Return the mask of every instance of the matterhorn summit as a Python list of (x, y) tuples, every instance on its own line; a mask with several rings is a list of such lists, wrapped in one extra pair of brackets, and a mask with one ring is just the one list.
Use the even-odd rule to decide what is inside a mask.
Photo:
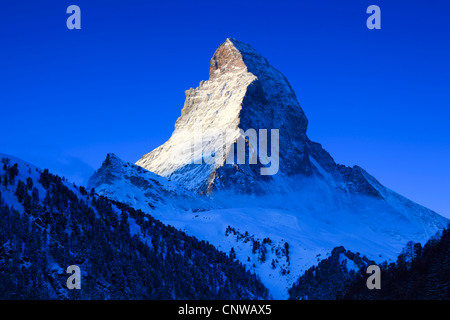
[[(383, 186), (380, 182), (359, 166), (349, 167), (335, 163), (331, 156), (319, 143), (313, 142), (307, 136), (308, 121), (287, 78), (250, 46), (234, 39), (227, 39), (215, 52), (210, 62), (209, 79), (201, 82), (197, 88), (187, 90), (185, 103), (170, 139), (144, 156), (134, 165), (120, 160), (117, 156), (109, 155), (102, 166), (90, 179), (88, 188), (95, 188), (96, 193), (139, 209), (195, 237), (209, 242), (220, 250), (234, 253), (236, 258), (261, 277), (262, 281), (276, 298), (287, 298), (288, 289), (303, 272), (329, 255), (335, 247), (343, 246), (348, 250), (361, 253), (376, 262), (393, 261), (409, 241), (423, 243), (444, 229), (448, 223), (447, 219)], [(254, 250), (259, 242), (260, 250)]]
[[(331, 156), (317, 143), (311, 141), (307, 136), (308, 121), (287, 78), (250, 46), (234, 39), (227, 39), (215, 52), (210, 62), (209, 80), (200, 82), (199, 88), (186, 90), (186, 100), (180, 116), (175, 124), (175, 129), (169, 140), (159, 147), (142, 157), (136, 164), (148, 170), (181, 184), (186, 188), (197, 193), (204, 193), (230, 189), (239, 192), (252, 193), (282, 191), (286, 189), (286, 178), (297, 176), (307, 177), (314, 176), (330, 181), (336, 187), (352, 193), (381, 197), (380, 192), (367, 179), (368, 174), (358, 167), (350, 168), (336, 164)], [(239, 152), (244, 149), (245, 159), (239, 162)], [(273, 174), (263, 174), (266, 169), (272, 169)], [(261, 152), (261, 147), (264, 143), (267, 148), (266, 152)]]
[[(268, 150), (270, 155), (271, 130), (279, 130), (279, 163), (270, 163), (278, 167), (276, 173), (282, 175), (302, 174), (310, 175), (313, 171), (309, 158), (309, 141), (306, 135), (307, 119), (297, 100), (296, 95), (284, 75), (269, 64), (267, 60), (248, 45), (233, 39), (227, 39), (215, 52), (210, 63), (209, 80), (200, 82), (199, 88), (186, 90), (186, 100), (180, 116), (176, 122), (173, 134), (167, 142), (141, 158), (136, 164), (165, 177), (183, 184), (188, 188), (199, 193), (219, 189), (238, 187), (247, 191), (257, 188), (256, 180), (270, 180), (268, 176), (261, 175), (261, 166), (268, 166), (258, 161), (252, 165), (248, 163), (240, 165), (237, 160), (233, 164), (225, 163), (231, 152), (237, 155), (235, 144), (239, 138), (246, 138), (243, 134), (252, 129), (258, 134), (265, 134), (269, 143)], [(179, 152), (179, 146), (191, 146), (196, 138), (194, 134), (200, 130), (204, 137), (201, 143), (201, 152)], [(250, 139), (246, 139), (246, 159), (252, 154), (259, 155), (257, 145)], [(206, 161), (211, 152), (215, 153), (215, 161)], [(198, 162), (198, 157), (203, 157), (203, 161)], [(260, 132), (261, 129), (268, 132)]]

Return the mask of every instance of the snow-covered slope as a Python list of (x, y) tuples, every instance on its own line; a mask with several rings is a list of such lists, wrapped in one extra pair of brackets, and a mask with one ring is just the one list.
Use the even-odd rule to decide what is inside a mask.
[[(290, 192), (269, 194), (259, 196), (231, 191), (217, 191), (207, 196), (196, 196), (181, 187), (139, 167), (122, 161), (110, 154), (102, 167), (91, 180), (91, 187), (97, 186), (95, 192), (144, 210), (160, 220), (202, 240), (208, 241), (222, 251), (229, 252), (233, 249), (237, 259), (256, 272), (275, 298), (284, 299), (288, 297), (288, 290), (303, 272), (328, 256), (335, 247), (342, 246), (349, 250), (360, 253), (377, 262), (395, 259), (409, 240), (423, 243), (445, 226), (449, 221), (432, 211), (410, 201), (381, 186), (375, 179), (371, 181), (382, 196), (392, 200), (360, 194), (351, 194), (317, 177), (294, 176), (284, 181), (284, 188)], [(139, 176), (142, 183), (134, 184), (129, 179), (134, 176)], [(171, 185), (172, 192), (166, 192), (161, 186)], [(108, 183), (101, 183), (102, 179), (107, 179)], [(361, 174), (367, 174), (361, 168)], [(288, 254), (285, 250), (288, 243)]]
[[(188, 234), (210, 242), (221, 250), (228, 252), (233, 248), (239, 260), (260, 275), (263, 282), (275, 297), (281, 299), (287, 298), (287, 290), (304, 271), (328, 256), (335, 247), (342, 246), (354, 252), (358, 252), (379, 263), (387, 260), (393, 262), (409, 240), (424, 244), (430, 237), (441, 230), (449, 222), (444, 218), (414, 203), (412, 210), (406, 210), (403, 204), (396, 206), (381, 200), (362, 195), (351, 196), (332, 190), (325, 184), (318, 184), (315, 179), (303, 178), (302, 187), (290, 194), (259, 197), (237, 195), (227, 192), (214, 194), (213, 199), (220, 208), (204, 212), (190, 213), (162, 212), (157, 210), (151, 213), (166, 223), (183, 230)], [(263, 245), (264, 239), (271, 239), (264, 246), (266, 248), (265, 261), (261, 261), (261, 252), (260, 248), (253, 252), (253, 239)], [(283, 251), (286, 242), (289, 246), (289, 260)]]

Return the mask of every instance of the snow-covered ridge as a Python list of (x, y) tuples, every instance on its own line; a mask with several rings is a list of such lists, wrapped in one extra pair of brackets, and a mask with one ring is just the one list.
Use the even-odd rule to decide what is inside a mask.
[(136, 208), (147, 212), (156, 208), (162, 208), (178, 210), (194, 210), (192, 211), (204, 210), (209, 207), (205, 200), (200, 198), (196, 195), (182, 187), (178, 184), (134, 164), (123, 161), (114, 154), (109, 153), (101, 166), (88, 181), (88, 189), (94, 188), (96, 193), (117, 201), (126, 203)]
[[(36, 188), (39, 197), (39, 201), (44, 201), (47, 192), (44, 187), (39, 182), (40, 176), (44, 171), (34, 165), (16, 157), (6, 154), (0, 153), (0, 174), (2, 181), (2, 197), (8, 205), (12, 207), (19, 212), (23, 213), (23, 205), (19, 203), (15, 194), (19, 181), (26, 183), (29, 179), (32, 183), (32, 188)], [(18, 175), (11, 180), (5, 183), (5, 175), (8, 176), (8, 172), (3, 169), (15, 166), (16, 164)], [(62, 177), (62, 183), (78, 196), (83, 199), (83, 197), (78, 189), (74, 184)]]

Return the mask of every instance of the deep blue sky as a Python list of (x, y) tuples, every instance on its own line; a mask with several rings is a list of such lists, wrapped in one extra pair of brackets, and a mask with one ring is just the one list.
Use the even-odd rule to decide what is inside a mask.
[[(108, 152), (114, 152), (125, 160), (134, 162), (169, 138), (184, 102), (184, 91), (208, 78), (209, 61), (216, 48), (229, 36), (250, 44), (287, 76), (309, 120), (308, 136), (323, 145), (338, 163), (361, 166), (388, 187), (450, 218), (450, 1), (319, 0), (311, 1), (158, 1), (114, 0), (0, 1), (0, 102), (1, 120), (0, 152), (13, 155), (68, 177), (79, 184), (84, 184), (91, 173), (100, 166)], [(368, 30), (366, 8), (372, 4), (380, 5), (382, 30)], [(81, 7), (81, 30), (68, 30), (66, 9), (71, 3)]]

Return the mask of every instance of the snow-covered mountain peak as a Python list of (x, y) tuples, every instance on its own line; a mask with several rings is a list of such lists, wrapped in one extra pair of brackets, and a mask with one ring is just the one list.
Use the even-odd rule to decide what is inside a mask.
[[(122, 162), (111, 154), (90, 182), (98, 193), (151, 213), (159, 219), (196, 237), (210, 242), (218, 248), (235, 256), (258, 274), (276, 298), (287, 298), (287, 290), (304, 271), (321, 260), (338, 245), (362, 254), (377, 262), (394, 259), (408, 241), (423, 242), (444, 228), (448, 222), (444, 217), (407, 199), (385, 187), (361, 167), (336, 164), (328, 152), (307, 137), (306, 131), (308, 122), (287, 79), (251, 47), (236, 40), (228, 39), (216, 51), (211, 61), (210, 80), (200, 82), (199, 87), (186, 91), (186, 101), (169, 140), (143, 157), (134, 165)], [(260, 139), (250, 139), (249, 133), (253, 128), (260, 138), (261, 130), (279, 130), (279, 170), (275, 175), (261, 176)], [(235, 154), (244, 139), (246, 156), (245, 163), (227, 163), (228, 155)], [(259, 161), (250, 164), (250, 155), (256, 155)], [(175, 192), (166, 192), (171, 182)], [(197, 193), (210, 193), (206, 197)]]
[[(336, 164), (328, 152), (319, 144), (311, 141), (307, 135), (308, 121), (297, 99), (296, 95), (285, 76), (270, 64), (267, 60), (248, 44), (229, 38), (217, 48), (211, 60), (209, 81), (201, 81), (199, 87), (187, 90), (185, 103), (180, 115), (175, 124), (175, 129), (169, 140), (159, 147), (144, 155), (136, 164), (168, 179), (177, 182), (195, 193), (201, 193), (232, 189), (238, 192), (251, 193), (266, 193), (282, 191), (285, 179), (299, 175), (307, 177), (313, 176), (325, 181), (333, 188), (352, 194), (363, 194), (382, 199), (381, 194), (369, 180), (376, 180), (358, 166), (348, 167)], [(268, 136), (277, 129), (279, 135), (279, 144), (277, 169), (274, 175), (265, 176), (261, 174), (261, 169), (268, 166), (260, 159), (251, 165), (249, 159), (251, 154), (261, 157), (260, 146), (261, 130), (266, 130)], [(228, 163), (229, 156), (236, 157), (239, 139), (245, 141), (246, 163)], [(258, 138), (250, 139), (248, 133), (253, 129)], [(274, 142), (267, 138), (269, 150)]]
[[(273, 130), (279, 131), (280, 149), (280, 174), (303, 174), (308, 175), (312, 173), (305, 147), (308, 141), (306, 134), (308, 121), (297, 100), (295, 93), (284, 75), (269, 64), (267, 60), (250, 46), (234, 39), (227, 39), (216, 51), (211, 60), (209, 81), (202, 81), (196, 89), (186, 90), (186, 100), (180, 116), (175, 123), (175, 131), (167, 142), (141, 158), (136, 164), (171, 180), (175, 180), (189, 189), (200, 193), (217, 189), (244, 186), (245, 191), (260, 189), (257, 180), (270, 180), (270, 177), (261, 177), (261, 168), (266, 166), (259, 162), (251, 166), (247, 164), (237, 166), (235, 161), (232, 165), (225, 161), (234, 150), (236, 142), (240, 138), (245, 139), (249, 130), (254, 130), (258, 134), (263, 130), (267, 130), (269, 137)], [(247, 141), (248, 154), (254, 152), (259, 156), (258, 142)], [(201, 131), (200, 153), (190, 152)], [(214, 163), (208, 163), (207, 158), (214, 154)], [(245, 182), (236, 184), (236, 180)]]

